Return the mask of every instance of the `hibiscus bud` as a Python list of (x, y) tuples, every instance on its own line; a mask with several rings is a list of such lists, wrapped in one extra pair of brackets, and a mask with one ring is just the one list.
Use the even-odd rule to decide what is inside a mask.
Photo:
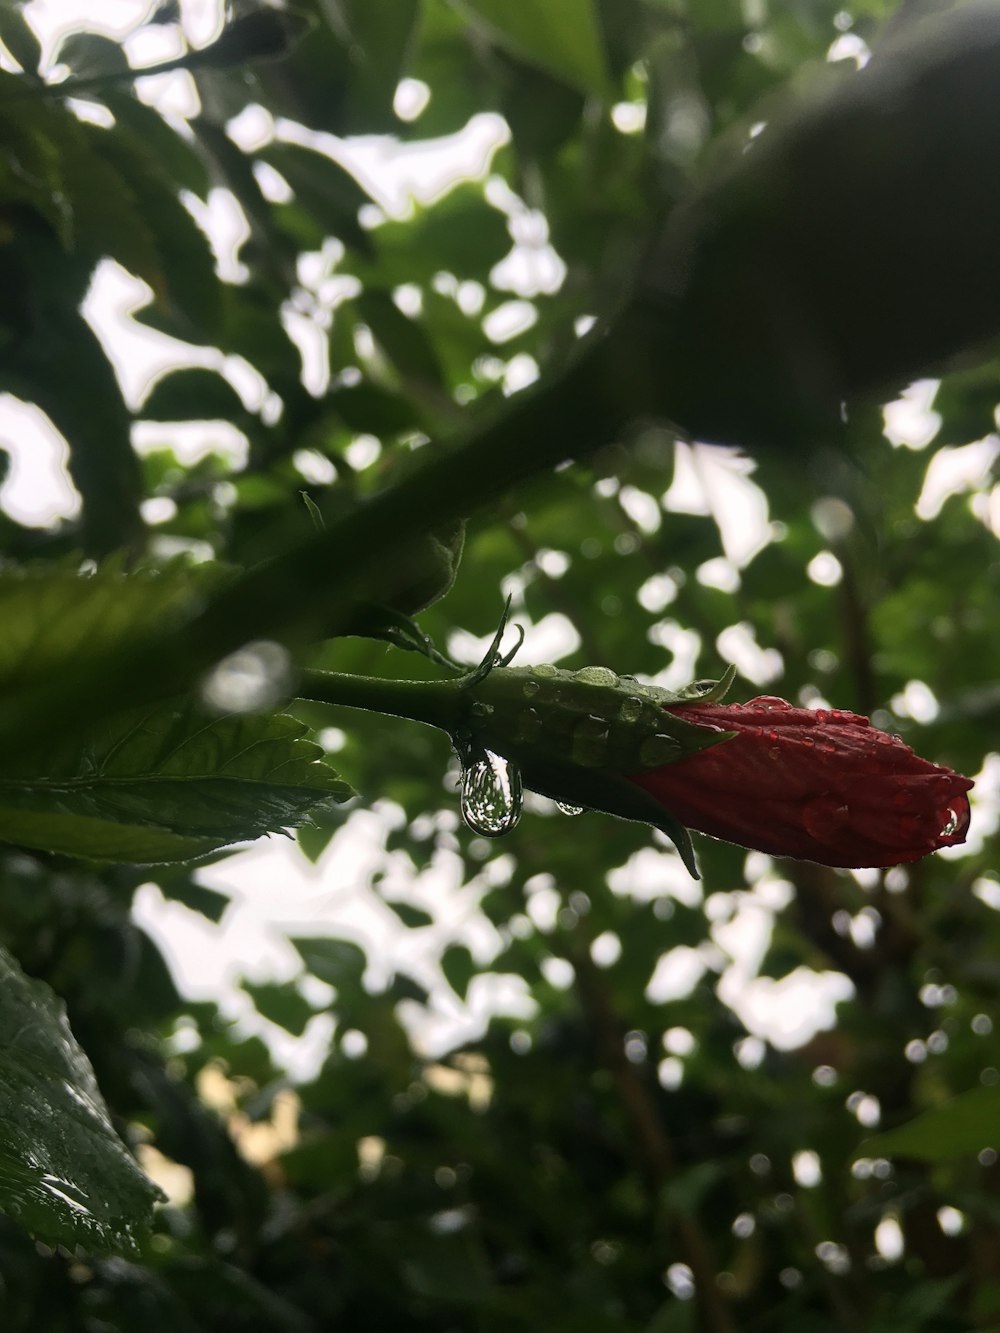
[(715, 837), (777, 856), (790, 856), (838, 867), (883, 867), (916, 860), (930, 852), (965, 841), (970, 817), (968, 778), (921, 758), (897, 737), (874, 728), (867, 718), (849, 712), (799, 709), (778, 698), (762, 697), (741, 705), (695, 702), (668, 705), (668, 711), (714, 736), (723, 728), (731, 737), (724, 746), (695, 752), (676, 763), (632, 774), (631, 781), (655, 798), (683, 824)]

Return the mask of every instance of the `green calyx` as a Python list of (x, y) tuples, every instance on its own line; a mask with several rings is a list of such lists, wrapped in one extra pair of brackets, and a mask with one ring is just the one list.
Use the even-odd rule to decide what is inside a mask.
[(548, 665), (529, 667), (496, 666), (485, 674), (475, 673), (462, 684), (468, 697), (467, 724), (469, 732), (485, 746), (526, 767), (534, 763), (566, 769), (586, 769), (630, 776), (680, 760), (729, 738), (732, 733), (708, 730), (667, 709), (678, 704), (715, 701), (727, 690), (736, 672), (731, 668), (719, 682), (699, 682), (678, 693), (642, 684), (602, 667), (587, 667), (574, 673)]

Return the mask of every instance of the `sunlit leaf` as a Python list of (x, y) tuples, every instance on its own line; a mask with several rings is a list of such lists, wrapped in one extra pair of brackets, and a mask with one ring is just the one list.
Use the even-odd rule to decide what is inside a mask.
[(297, 825), (351, 796), (350, 788), (323, 761), (323, 750), (305, 737), (306, 727), (288, 716), (213, 717), (189, 704), (131, 711), (61, 745), (0, 766), (0, 838), (11, 843), (92, 859), (136, 863), (157, 863), (191, 859), (226, 845)]

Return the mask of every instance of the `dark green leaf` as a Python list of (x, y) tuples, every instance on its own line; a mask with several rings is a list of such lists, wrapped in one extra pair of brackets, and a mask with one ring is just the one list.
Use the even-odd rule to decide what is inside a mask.
[(301, 1035), (316, 1011), (294, 988), (291, 983), (257, 983), (244, 980), (241, 986), (251, 997), (258, 1012), (265, 1018), (297, 1036)]
[(581, 91), (605, 98), (610, 97), (610, 82), (606, 64), (597, 7), (593, 0), (520, 0), (514, 5), (501, 0), (460, 0), (461, 9), (483, 23), (491, 34), (514, 53)]
[(470, 982), (477, 972), (477, 967), (469, 949), (464, 944), (454, 944), (447, 947), (441, 957), (441, 968), (450, 986), (460, 998), (465, 1000)]
[(432, 915), (425, 910), (403, 901), (384, 899), (386, 904), (408, 928), (415, 929), (434, 924)]
[(871, 1156), (907, 1157), (936, 1162), (960, 1156), (974, 1156), (985, 1148), (994, 1147), (1000, 1142), (1000, 1088), (991, 1086), (976, 1088), (918, 1116), (901, 1127), (863, 1141), (858, 1155)]
[(24, 1227), (49, 1242), (73, 1246), (79, 1244), (98, 1251), (135, 1249), (141, 1233), (149, 1226), (158, 1190), (147, 1180), (114, 1131), (89, 1062), (70, 1032), (64, 1007), (46, 984), (26, 977), (10, 954), (0, 949), (0, 1208)]
[(300, 937), (290, 941), (299, 953), (307, 969), (320, 979), (340, 989), (346, 986), (356, 986), (362, 978), (366, 965), (365, 952), (357, 945), (344, 939), (312, 938)]

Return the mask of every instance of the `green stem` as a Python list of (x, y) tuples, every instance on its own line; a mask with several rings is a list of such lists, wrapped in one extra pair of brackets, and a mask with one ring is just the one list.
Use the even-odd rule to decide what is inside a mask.
[(177, 695), (190, 688), (223, 657), (252, 639), (273, 638), (295, 647), (336, 634), (348, 624), (355, 602), (377, 590), (382, 598), (394, 579), (405, 579), (413, 544), (420, 536), (496, 500), (511, 487), (565, 459), (582, 457), (609, 439), (623, 416), (636, 366), (622, 357), (619, 343), (595, 333), (563, 375), (518, 396), (516, 402), (456, 448), (426, 447), (426, 460), (399, 483), (358, 506), (326, 530), (247, 573), (207, 602), (188, 622), (125, 650), (119, 648), (82, 667), (71, 680), (62, 675), (41, 681), (0, 702), (0, 752), (9, 755), (80, 730), (121, 709)]
[(308, 670), (302, 673), (297, 689), (297, 698), (415, 720), (454, 734), (463, 724), (468, 706), (468, 699), (462, 688), (462, 680), (420, 681), (387, 679), (315, 670)]

